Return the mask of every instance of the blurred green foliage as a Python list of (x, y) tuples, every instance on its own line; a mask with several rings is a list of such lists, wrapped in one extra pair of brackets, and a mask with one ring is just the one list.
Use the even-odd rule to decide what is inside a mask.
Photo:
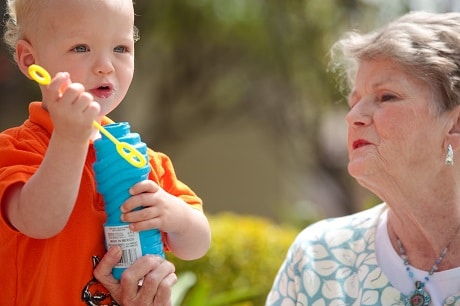
[[(298, 229), (288, 226), (279, 225), (260, 217), (230, 213), (223, 213), (209, 216), (212, 232), (212, 242), (210, 250), (203, 258), (193, 261), (186, 261), (175, 258), (172, 254), (168, 254), (168, 259), (172, 261), (180, 278), (182, 272), (191, 271), (196, 275), (196, 283), (187, 293), (181, 306), (207, 306), (230, 305), (248, 306), (253, 305), (263, 305), (266, 297), (272, 285), (273, 281), (290, 245), (299, 231)], [(191, 277), (186, 273), (183, 277)]]
[[(223, 197), (210, 191), (228, 184), (225, 178), (238, 179), (243, 184), (252, 184), (236, 171), (221, 170), (221, 179), (209, 178), (214, 174), (204, 171), (199, 177), (187, 164), (191, 144), (226, 130), (244, 128), (249, 131), (262, 132), (268, 148), (266, 156), (276, 161), (280, 168), (273, 172), (267, 169), (257, 172), (257, 181), (262, 181), (267, 177), (276, 177), (279, 188), (266, 194), (270, 201), (254, 202), (248, 192), (237, 199), (239, 204), (252, 210), (245, 210), (232, 206), (235, 211), (257, 213), (284, 220), (278, 211), (286, 212), (297, 203), (307, 201), (325, 214), (346, 214), (361, 208), (354, 181), (351, 182), (345, 166), (347, 159), (344, 142), (339, 131), (344, 129), (343, 115), (335, 119), (331, 114), (346, 108), (345, 99), (335, 86), (334, 76), (327, 72), (328, 51), (333, 42), (345, 31), (354, 28), (366, 29), (381, 23), (381, 10), (391, 5), (382, 5), (377, 1), (361, 0), (169, 0), (165, 1), (135, 1), (136, 24), (140, 30), (141, 39), (136, 45), (136, 69), (134, 81), (126, 99), (110, 116), (113, 120), (130, 122), (132, 130), (140, 133), (144, 142), (154, 149), (168, 154), (173, 161), (181, 160), (186, 167), (174, 162), (180, 177), (212, 205), (208, 209), (217, 213), (231, 206), (236, 200), (229, 196)], [(39, 87), (20, 73), (5, 48), (0, 48), (0, 130), (22, 123), (27, 116), (27, 106), (30, 101), (40, 99)], [(207, 157), (214, 153), (211, 147), (221, 145), (212, 143), (200, 153), (204, 158), (191, 161), (201, 169), (208, 167)], [(246, 169), (246, 163), (251, 163), (251, 147), (247, 149), (249, 158), (241, 163), (241, 169)], [(331, 132), (325, 129), (325, 122), (336, 121)], [(256, 187), (251, 190), (256, 197), (262, 192)], [(392, 0), (393, 5), (407, 1)], [(299, 215), (297, 210), (287, 215)], [(4, 12), (4, 5), (0, 5), (0, 12)]]
[[(170, 0), (166, 1), (136, 1), (136, 24), (140, 30), (141, 39), (136, 45), (136, 68), (135, 79), (126, 99), (110, 116), (117, 121), (128, 121), (152, 148), (167, 153), (173, 160), (178, 173), (195, 191), (213, 205), (206, 208), (215, 213), (231, 207), (234, 211), (259, 214), (287, 221), (279, 211), (288, 211), (296, 203), (306, 200), (326, 214), (345, 214), (356, 210), (360, 203), (356, 200), (346, 168), (345, 142), (337, 130), (345, 130), (344, 117), (338, 117), (332, 133), (325, 134), (324, 122), (330, 118), (331, 113), (347, 108), (346, 100), (335, 86), (334, 76), (327, 70), (329, 59), (328, 50), (341, 33), (351, 28), (365, 17), (375, 21), (378, 8), (360, 0), (282, 0)], [(273, 171), (267, 168), (255, 171), (258, 183), (269, 177), (275, 178), (277, 188), (267, 191), (268, 201), (254, 202), (250, 196), (264, 192), (257, 187), (235, 199), (230, 196), (222, 197), (214, 191), (230, 184), (226, 179), (238, 181), (246, 186), (252, 183), (240, 175), (237, 167), (219, 172), (222, 179), (208, 179), (215, 174), (204, 170), (201, 177), (195, 174), (187, 162), (191, 143), (205, 141), (207, 136), (231, 130), (239, 130), (240, 126), (248, 131), (260, 132), (267, 147), (266, 156), (272, 159), (280, 169)], [(207, 157), (216, 152), (211, 148), (222, 144), (211, 143), (200, 153), (204, 158), (189, 160), (203, 170), (209, 167)], [(250, 146), (245, 148), (248, 158), (242, 161), (241, 170), (256, 154)], [(176, 160), (181, 160), (186, 166), (180, 167)], [(223, 153), (220, 158), (223, 162), (228, 157)], [(328, 203), (327, 211), (323, 203)]]

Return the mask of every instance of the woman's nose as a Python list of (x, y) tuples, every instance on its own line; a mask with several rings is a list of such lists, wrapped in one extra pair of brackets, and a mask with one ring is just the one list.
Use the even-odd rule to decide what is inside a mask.
[(369, 125), (372, 121), (372, 106), (370, 102), (371, 101), (362, 100), (358, 102), (357, 102), (348, 112), (346, 116), (346, 121), (349, 127), (355, 127)]

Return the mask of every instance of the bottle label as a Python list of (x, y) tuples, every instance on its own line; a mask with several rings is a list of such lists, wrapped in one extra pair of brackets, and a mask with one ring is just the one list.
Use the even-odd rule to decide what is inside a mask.
[(129, 225), (107, 226), (107, 224), (104, 228), (105, 238), (108, 250), (112, 246), (117, 246), (121, 247), (122, 251), (122, 256), (119, 262), (114, 267), (121, 268), (126, 268), (133, 264), (138, 258), (142, 257), (142, 251), (141, 246), (140, 237), (138, 232), (134, 232), (129, 229)]

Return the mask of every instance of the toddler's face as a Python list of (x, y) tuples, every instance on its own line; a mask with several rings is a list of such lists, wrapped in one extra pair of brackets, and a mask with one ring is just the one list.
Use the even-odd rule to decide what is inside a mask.
[(107, 114), (119, 105), (126, 94), (132, 80), (134, 69), (134, 40), (133, 35), (134, 13), (132, 0), (66, 0), (64, 5), (60, 0), (51, 0), (52, 5), (44, 9), (33, 35), (29, 39), (36, 53), (35, 62), (49, 71), (52, 76), (61, 71), (69, 72), (72, 82), (81, 83), (101, 106), (101, 116)]

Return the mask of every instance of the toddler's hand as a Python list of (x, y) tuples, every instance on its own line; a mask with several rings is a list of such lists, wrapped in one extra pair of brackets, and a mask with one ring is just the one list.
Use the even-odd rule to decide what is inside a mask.
[(49, 85), (43, 89), (43, 102), (44, 106), (48, 111), (53, 122), (54, 128), (54, 133), (68, 140), (78, 142), (87, 141), (93, 131), (93, 127), (92, 123), (96, 118), (100, 110), (99, 104), (95, 102), (91, 94), (87, 93), (82, 85), (78, 83), (72, 83), (68, 73), (61, 72), (56, 74)]
[[(134, 185), (130, 190), (131, 196), (122, 206), (122, 221), (131, 223), (130, 226), (131, 230), (138, 231), (155, 228), (167, 233), (173, 233), (182, 232), (186, 223), (185, 221), (186, 215), (184, 209), (192, 209), (182, 200), (168, 193), (151, 180), (144, 180)], [(142, 207), (144, 209), (132, 211), (134, 208)]]

